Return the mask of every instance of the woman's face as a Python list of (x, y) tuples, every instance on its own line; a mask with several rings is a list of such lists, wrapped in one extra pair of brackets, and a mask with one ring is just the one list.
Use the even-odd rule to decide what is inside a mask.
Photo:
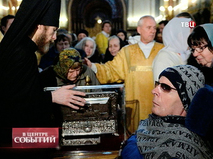
[(202, 64), (200, 65), (207, 67), (211, 67), (213, 58), (213, 52), (212, 52), (209, 50), (207, 45), (209, 45), (205, 42), (204, 42), (199, 46), (192, 46), (192, 53), (196, 60), (198, 64)]
[(62, 41), (58, 41), (56, 44), (56, 48), (58, 51), (59, 52), (63, 51), (65, 49), (70, 47), (70, 45), (69, 41), (65, 40), (60, 40)]
[(94, 43), (92, 41), (88, 40), (87, 40), (84, 47), (84, 50), (87, 56), (90, 56), (93, 52), (94, 47)]
[(118, 38), (114, 38), (110, 40), (109, 43), (109, 52), (110, 52), (112, 56), (116, 56), (118, 52), (120, 49), (120, 42)]
[(109, 23), (105, 23), (103, 29), (103, 31), (107, 32), (106, 33), (110, 34), (112, 28), (110, 24)]
[(73, 69), (70, 68), (67, 75), (67, 79), (71, 81), (75, 81), (79, 75), (81, 70), (81, 67), (77, 67), (79, 68)]
[(125, 40), (125, 36), (123, 32), (120, 32), (116, 35), (124, 41)]

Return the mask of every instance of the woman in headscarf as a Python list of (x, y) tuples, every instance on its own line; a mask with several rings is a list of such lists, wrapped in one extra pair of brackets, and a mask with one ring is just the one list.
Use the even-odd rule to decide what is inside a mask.
[(157, 81), (159, 75), (165, 68), (178, 65), (185, 64), (187, 63), (187, 60), (190, 54), (190, 52), (188, 48), (187, 39), (189, 35), (191, 30), (189, 27), (185, 27), (183, 24), (187, 23), (192, 20), (189, 18), (180, 18), (174, 17), (176, 18), (171, 19), (164, 28), (163, 33), (163, 44), (166, 46), (162, 49), (161, 49), (155, 58), (153, 62), (153, 68), (154, 80)]
[(98, 52), (96, 48), (96, 44), (94, 40), (93, 39), (89, 37), (86, 37), (84, 38), (79, 42), (76, 44), (74, 48), (79, 49), (82, 54), (81, 53), (82, 58), (86, 57), (87, 58), (91, 61), (95, 63), (100, 63), (101, 61), (101, 59)]
[[(57, 59), (55, 64), (47, 69), (41, 72), (40, 75), (43, 87), (50, 87), (61, 86), (71, 84), (75, 84), (76, 86), (93, 85), (98, 85), (100, 84), (96, 77), (94, 72), (88, 67), (84, 65), (79, 52), (75, 49), (73, 48), (69, 48), (64, 50), (63, 50), (59, 55), (58, 59)], [(90, 80), (89, 84), (88, 82), (88, 77)]]
[(213, 68), (212, 70), (213, 64), (213, 24), (207, 23), (209, 24), (204, 24), (196, 27), (190, 35), (189, 34), (188, 40), (188, 44), (191, 49), (191, 53), (192, 53), (189, 59), (188, 58), (188, 63), (197, 67), (203, 72), (206, 79), (206, 84), (213, 85), (213, 75), (212, 77)]
[[(100, 84), (96, 77), (94, 72), (88, 67), (82, 63), (82, 61), (81, 57), (79, 53), (76, 49), (72, 48), (68, 48), (59, 53), (59, 55), (54, 62), (54, 65), (52, 65), (40, 73), (40, 78), (42, 87), (54, 87), (67, 85), (74, 84), (77, 86), (94, 85), (98, 85)], [(72, 108), (67, 108), (63, 106), (59, 107), (55, 106), (53, 110), (54, 110), (54, 114), (55, 122), (58, 126), (61, 126), (63, 121), (64, 121), (63, 117), (65, 117), (67, 113), (68, 110), (68, 113), (71, 109)]]
[(120, 39), (121, 37), (122, 42), (123, 40), (124, 45), (128, 45), (129, 44), (127, 38), (127, 32), (125, 30), (119, 29), (116, 33), (116, 34)]
[(106, 63), (108, 61), (112, 61), (113, 59), (124, 45), (124, 43), (118, 36), (114, 35), (110, 37), (108, 41), (108, 47), (106, 51), (105, 56), (103, 60), (103, 63)]

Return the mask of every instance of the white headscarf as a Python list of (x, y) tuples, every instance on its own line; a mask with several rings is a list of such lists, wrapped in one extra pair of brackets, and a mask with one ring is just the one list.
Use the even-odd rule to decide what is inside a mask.
[(94, 47), (91, 55), (87, 56), (87, 58), (89, 58), (93, 56), (95, 52), (96, 48), (96, 44), (94, 40), (92, 38), (88, 37), (84, 37), (83, 39), (76, 44), (74, 48), (84, 50), (83, 48), (87, 40), (88, 41), (92, 41), (94, 45), (93, 44)]
[(180, 53), (182, 60), (183, 60), (185, 64), (190, 54), (190, 52), (188, 49), (187, 39), (190, 33), (190, 28), (185, 25), (186, 24), (190, 21), (191, 21), (191, 18), (179, 18), (175, 17), (169, 21), (165, 27), (164, 27), (162, 36), (165, 47), (163, 49), (177, 53)]

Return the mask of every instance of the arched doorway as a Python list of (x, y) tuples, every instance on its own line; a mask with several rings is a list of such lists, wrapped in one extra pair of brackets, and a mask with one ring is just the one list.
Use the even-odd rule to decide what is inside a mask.
[(112, 0), (114, 1), (108, 0), (71, 0), (68, 5), (68, 18), (69, 16), (68, 23), (68, 30), (75, 33), (79, 30), (82, 29), (86, 29), (91, 37), (95, 36), (100, 30), (101, 32), (101, 24), (97, 24), (97, 19), (105, 20), (109, 20), (112, 22), (113, 26), (113, 31), (119, 29), (125, 29), (126, 31), (126, 16), (127, 14), (126, 9), (126, 5), (124, 1), (125, 0)]

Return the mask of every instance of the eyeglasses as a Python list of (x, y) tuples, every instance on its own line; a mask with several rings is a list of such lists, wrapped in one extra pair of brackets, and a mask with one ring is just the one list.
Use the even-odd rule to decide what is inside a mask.
[(191, 48), (190, 50), (192, 54), (193, 54), (195, 50), (199, 53), (203, 52), (204, 50), (208, 45), (209, 44), (199, 47), (195, 48), (196, 49)]
[(161, 83), (157, 81), (155, 81), (155, 86), (156, 88), (159, 84), (160, 86), (160, 88), (165, 92), (169, 92), (173, 89), (174, 90), (178, 90), (174, 88), (173, 88), (168, 85), (164, 83)]

